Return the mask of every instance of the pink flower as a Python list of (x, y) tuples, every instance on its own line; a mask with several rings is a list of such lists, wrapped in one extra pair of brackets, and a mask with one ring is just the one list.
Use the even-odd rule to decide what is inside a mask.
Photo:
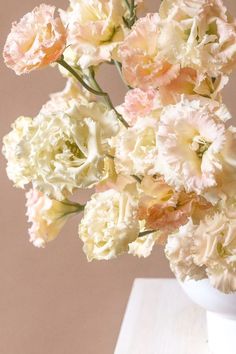
[(19, 23), (13, 23), (11, 31), (7, 38), (3, 53), (3, 55), (6, 65), (10, 68), (14, 70), (17, 75), (28, 73), (33, 70), (39, 68), (44, 67), (57, 60), (62, 54), (65, 48), (66, 42), (66, 30), (59, 17), (54, 18), (55, 7), (43, 4), (39, 5), (41, 6), (35, 8), (32, 12), (28, 13), (21, 19)]
[(129, 34), (119, 48), (119, 54), (122, 64), (123, 74), (128, 84), (133, 87), (138, 87), (142, 89), (155, 88), (168, 84), (178, 76), (180, 66), (177, 64), (173, 65), (164, 59), (159, 55), (158, 40), (160, 32), (160, 19), (158, 14), (148, 14), (147, 16), (138, 20)]
[(161, 106), (160, 96), (157, 90), (151, 89), (146, 90), (142, 90), (138, 88), (131, 90), (126, 94), (124, 104), (120, 107), (124, 117), (128, 121), (129, 125), (134, 125), (139, 117), (147, 116), (152, 113), (156, 110), (161, 109), (162, 105)]
[(158, 230), (162, 231), (162, 236), (160, 240), (164, 241), (169, 234), (188, 222), (189, 216), (198, 218), (201, 212), (202, 211), (210, 208), (211, 204), (207, 202), (204, 198), (193, 193), (179, 192), (175, 192), (169, 185), (165, 183), (163, 178), (160, 177), (156, 179), (149, 177), (145, 177), (142, 182), (141, 187), (143, 190), (143, 195), (142, 195), (139, 203), (138, 216), (140, 220), (145, 220), (145, 228), (153, 230)]
[(165, 104), (171, 104), (177, 101), (178, 101), (177, 95), (184, 94), (197, 94), (194, 91), (196, 85), (197, 79), (197, 73), (194, 69), (188, 68), (185, 68), (181, 69), (178, 76), (167, 85), (160, 88), (160, 94), (162, 99)]
[(28, 221), (33, 224), (29, 230), (30, 240), (36, 247), (44, 247), (46, 243), (55, 239), (58, 235), (60, 231), (71, 214), (78, 212), (80, 210), (80, 206), (78, 204), (67, 201), (65, 202), (61, 202), (51, 199), (42, 193), (32, 188), (26, 195), (27, 202), (26, 202)]

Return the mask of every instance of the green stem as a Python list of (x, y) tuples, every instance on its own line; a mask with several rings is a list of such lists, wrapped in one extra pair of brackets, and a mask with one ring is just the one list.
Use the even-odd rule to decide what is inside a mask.
[(131, 175), (140, 185), (142, 183), (142, 179), (139, 177), (135, 175)]
[(129, 10), (130, 12), (130, 4), (128, 0), (124, 0)]
[(63, 67), (67, 70), (80, 82), (82, 86), (90, 92), (96, 95), (104, 97), (105, 103), (106, 101), (107, 106), (115, 112), (117, 117), (122, 124), (127, 128), (129, 127), (128, 123), (126, 122), (122, 116), (115, 108), (107, 92), (104, 92), (101, 88), (97, 82), (95, 78), (94, 71), (92, 68), (89, 68), (90, 76), (90, 78), (93, 84), (96, 88), (96, 89), (93, 88), (87, 84), (84, 80), (64, 59), (63, 54), (60, 59), (57, 60), (57, 63)]
[(121, 114), (117, 111), (112, 102), (108, 93), (104, 92), (98, 83), (95, 78), (94, 71), (92, 67), (90, 67), (89, 70), (90, 75), (90, 79), (92, 83), (96, 89), (104, 93), (104, 99), (108, 107), (115, 112), (116, 115), (120, 122), (127, 128), (129, 128), (129, 126), (127, 122), (124, 119)]
[(127, 26), (130, 30), (134, 24), (135, 23), (137, 19), (136, 12), (135, 0), (131, 0), (130, 2), (127, 0), (125, 0), (125, 2), (130, 13), (128, 18), (124, 17), (123, 16), (123, 20), (126, 26)]
[(135, 15), (134, 10), (135, 12), (135, 0), (131, 0), (130, 9), (130, 14), (131, 18)]
[(76, 71), (64, 60), (63, 56), (56, 62), (59, 64), (71, 73), (81, 84), (84, 87), (90, 92), (96, 95), (100, 96), (104, 96), (108, 95), (106, 93), (102, 91), (98, 91), (90, 87)]
[(140, 232), (138, 237), (142, 237), (148, 235), (157, 231), (159, 230), (148, 230), (146, 231)]

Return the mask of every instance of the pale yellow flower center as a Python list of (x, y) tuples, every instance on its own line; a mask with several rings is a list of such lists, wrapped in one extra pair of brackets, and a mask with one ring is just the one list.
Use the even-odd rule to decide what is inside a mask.
[(211, 143), (206, 141), (204, 137), (200, 136), (195, 136), (192, 141), (191, 148), (192, 150), (196, 152), (197, 155), (201, 160), (204, 154), (209, 148), (211, 144)]
[(79, 148), (76, 143), (72, 142), (68, 140), (65, 143), (65, 144), (72, 154), (74, 156), (81, 159), (85, 158), (84, 154), (83, 153)]

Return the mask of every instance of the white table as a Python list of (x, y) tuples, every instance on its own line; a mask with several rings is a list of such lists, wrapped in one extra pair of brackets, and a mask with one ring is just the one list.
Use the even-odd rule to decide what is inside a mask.
[(120, 332), (115, 351), (115, 354), (209, 354), (207, 346), (206, 319), (205, 311), (193, 304), (183, 292), (176, 280), (172, 279), (135, 279)]

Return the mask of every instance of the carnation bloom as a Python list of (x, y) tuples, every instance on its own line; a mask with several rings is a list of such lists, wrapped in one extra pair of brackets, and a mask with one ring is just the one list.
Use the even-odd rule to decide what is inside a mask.
[(137, 200), (129, 194), (125, 192), (120, 193), (114, 190), (109, 190), (105, 192), (94, 194), (91, 199), (87, 204), (85, 208), (84, 216), (79, 226), (79, 235), (84, 244), (83, 249), (89, 261), (94, 259), (99, 260), (108, 260), (128, 251), (129, 244), (135, 240), (138, 236), (139, 230), (139, 225), (137, 217)]
[(33, 121), (25, 122), (24, 135), (19, 130), (18, 124), (13, 127), (13, 131), (8, 134), (4, 139), (4, 150), (5, 155), (8, 160), (8, 165), (11, 172), (11, 179), (20, 187), (29, 181), (33, 182), (34, 187), (56, 199), (63, 199), (75, 189), (82, 187), (87, 188), (91, 187), (97, 182), (102, 179), (104, 172), (104, 165), (103, 160), (107, 150), (107, 139), (111, 137), (116, 132), (117, 124), (115, 117), (109, 114), (103, 104), (87, 103), (86, 107), (80, 104), (79, 109), (74, 105), (71, 109), (64, 112), (50, 112), (47, 114), (39, 114)]
[(123, 32), (122, 27), (123, 21), (122, 17), (125, 13), (125, 8), (120, 0), (92, 0), (88, 2), (87, 0), (70, 0), (70, 6), (67, 12), (61, 11), (61, 13), (64, 23), (68, 28), (68, 42), (78, 63), (83, 69), (92, 65), (97, 65), (102, 62), (111, 60), (114, 50), (123, 38)]
[(167, 257), (170, 262), (171, 269), (178, 279), (182, 281), (186, 279), (193, 279), (198, 280), (206, 278), (206, 274), (204, 266), (199, 266), (194, 263), (193, 252), (193, 234), (196, 228), (191, 219), (190, 219), (186, 225), (180, 227), (178, 231), (170, 235), (167, 242), (165, 249), (165, 253)]
[(158, 122), (156, 119), (145, 117), (147, 118), (140, 118), (134, 126), (130, 128), (120, 130), (119, 134), (114, 138), (113, 144), (115, 148), (115, 165), (117, 172), (126, 175), (136, 175), (155, 174), (155, 165), (157, 158), (158, 151), (157, 148), (157, 140)]
[[(158, 42), (162, 27), (162, 24), (158, 14), (148, 14), (147, 16), (138, 20), (119, 48), (119, 54), (122, 65), (123, 74), (128, 84), (133, 87), (138, 87), (142, 89), (155, 88), (168, 84), (179, 75), (179, 64), (172, 65), (167, 59), (165, 60), (159, 50), (159, 42)], [(170, 43), (166, 42), (164, 46), (173, 48), (175, 42)], [(176, 31), (174, 34), (177, 35)]]
[(201, 222), (199, 226), (194, 233), (194, 246), (193, 251), (194, 257), (194, 261), (197, 265), (206, 267), (206, 271), (212, 285), (224, 293), (236, 292), (236, 280), (235, 276), (236, 268), (236, 223), (235, 212), (232, 212), (236, 205), (235, 201), (227, 201), (220, 212), (217, 213), (212, 216), (208, 216), (203, 220)]
[(178, 22), (187, 35), (185, 40), (185, 44), (182, 48), (182, 52), (176, 52), (176, 61), (181, 63), (181, 67), (190, 67), (197, 70), (199, 76), (199, 80), (207, 78), (216, 78), (219, 76), (230, 73), (236, 62), (236, 23), (228, 13), (226, 8), (221, 0), (202, 0), (198, 1), (186, 0), (164, 0), (161, 5), (160, 10), (160, 15), (163, 21)]
[(224, 158), (223, 153), (226, 140), (226, 131), (225, 122), (230, 116), (228, 112), (224, 106), (210, 100), (206, 101), (201, 99), (187, 100), (183, 98), (179, 103), (165, 107), (161, 115), (160, 124), (157, 137), (157, 144), (159, 155), (159, 172), (164, 175), (166, 182), (178, 189), (185, 188), (187, 192), (193, 191), (199, 194), (208, 188), (216, 186), (218, 176), (222, 171)]
[(159, 113), (162, 108), (162, 104), (160, 95), (158, 91), (153, 89), (143, 90), (136, 88), (128, 91), (125, 97), (125, 101), (122, 105), (118, 107), (119, 111), (128, 123), (129, 125), (133, 126), (137, 121), (139, 117), (149, 116), (155, 117), (155, 115), (159, 116)]
[(49, 198), (37, 190), (31, 189), (26, 195), (27, 203), (26, 201), (28, 221), (33, 224), (29, 230), (30, 240), (36, 247), (43, 247), (49, 242), (55, 239), (66, 222), (71, 215), (80, 211), (84, 208), (78, 204), (67, 201), (60, 202)]
[(65, 48), (67, 35), (66, 30), (59, 17), (55, 18), (54, 19), (55, 7), (43, 4), (26, 14), (20, 21), (19, 23), (13, 23), (12, 29), (7, 39), (4, 49), (3, 54), (6, 65), (10, 68), (14, 70), (17, 75), (28, 73), (33, 70), (39, 68), (44, 67), (56, 61), (62, 54)]
[(158, 238), (161, 242), (165, 241), (169, 233), (174, 231), (188, 222), (190, 215), (195, 219), (201, 217), (199, 216), (212, 206), (206, 201), (203, 197), (198, 196), (194, 193), (176, 192), (168, 185), (165, 182), (161, 177), (155, 179), (145, 175), (140, 187), (140, 196), (138, 214), (139, 219), (145, 221), (145, 228), (152, 230), (159, 230), (162, 237)]

